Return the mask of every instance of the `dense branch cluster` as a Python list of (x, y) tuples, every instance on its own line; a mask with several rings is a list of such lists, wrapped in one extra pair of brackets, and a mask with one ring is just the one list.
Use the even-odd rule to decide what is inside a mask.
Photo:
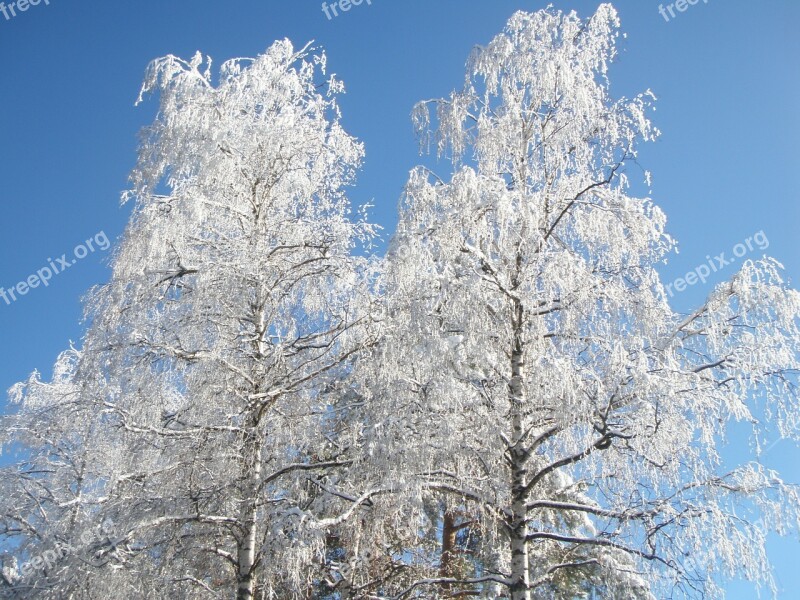
[(678, 314), (668, 303), (656, 269), (673, 247), (662, 212), (627, 180), (640, 144), (659, 135), (648, 119), (653, 94), (613, 100), (607, 78), (620, 26), (614, 8), (604, 3), (589, 20), (551, 9), (513, 15), (503, 33), (469, 57), (465, 87), (447, 98), (423, 101), (412, 112), (423, 145), (450, 159), (452, 173), (445, 178), (421, 167), (411, 172), (400, 207), (400, 223), (384, 258), (366, 256), (377, 227), (354, 215), (345, 193), (363, 157), (363, 146), (343, 130), (336, 97), (344, 87), (326, 72), (325, 54), (281, 41), (257, 58), (227, 61), (214, 76), (209, 59), (165, 57), (150, 64), (142, 91), (160, 95), (159, 116), (144, 133), (129, 193), (134, 213), (114, 257), (111, 281), (89, 294), (84, 343), (62, 354), (48, 383), (36, 373), (10, 391), (18, 409), (5, 418), (0, 445), (19, 462), (0, 473), (0, 593), (17, 598), (146, 598), (329, 599), (480, 598), (533, 599), (716, 597), (725, 578), (740, 575), (771, 586), (765, 543), (768, 531), (796, 532), (800, 518), (799, 492), (755, 461), (724, 470), (719, 445), (733, 421), (750, 424), (756, 450), (769, 434), (797, 438), (800, 294), (786, 286), (773, 259), (749, 261), (691, 314)]

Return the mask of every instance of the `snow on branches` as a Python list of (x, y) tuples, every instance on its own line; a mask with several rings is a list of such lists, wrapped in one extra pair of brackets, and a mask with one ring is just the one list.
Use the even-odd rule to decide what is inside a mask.
[[(140, 96), (157, 95), (160, 111), (144, 133), (128, 193), (134, 212), (114, 258), (111, 282), (92, 291), (87, 302), (88, 329), (81, 347), (62, 354), (49, 384), (36, 375), (10, 390), (19, 410), (5, 418), (0, 447), (23, 457), (0, 478), (0, 589), (22, 598), (106, 597), (371, 600), (472, 597), (518, 600), (600, 597), (611, 598), (718, 597), (722, 580), (740, 574), (770, 587), (765, 535), (798, 531), (798, 490), (754, 459), (769, 435), (798, 439), (799, 294), (784, 283), (776, 260), (750, 260), (690, 315), (676, 313), (666, 299), (657, 267), (673, 247), (664, 214), (650, 198), (634, 196), (627, 176), (640, 144), (658, 137), (649, 119), (654, 96), (612, 99), (608, 79), (620, 27), (616, 11), (605, 3), (587, 20), (552, 8), (513, 15), (503, 32), (470, 56), (463, 90), (418, 104), (412, 116), (422, 144), (453, 160), (447, 177), (420, 167), (411, 172), (401, 203), (399, 226), (382, 260), (361, 253), (377, 227), (352, 215), (346, 193), (365, 154), (362, 145), (343, 130), (337, 99), (343, 84), (326, 73), (325, 55), (281, 40), (258, 57), (229, 60), (215, 72), (209, 58), (166, 56), (149, 65)], [(23, 579), (18, 566), (109, 522), (114, 532), (91, 547), (93, 561), (76, 551)], [(752, 425), (753, 461), (725, 470), (720, 445), (734, 422)]]

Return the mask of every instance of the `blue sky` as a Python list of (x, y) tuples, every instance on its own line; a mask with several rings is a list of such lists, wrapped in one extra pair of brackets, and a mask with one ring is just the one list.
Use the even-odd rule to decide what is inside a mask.
[[(0, 14), (0, 287), (9, 288), (102, 231), (113, 241), (122, 232), (130, 210), (117, 200), (135, 160), (137, 131), (154, 117), (155, 101), (133, 108), (144, 70), (150, 59), (169, 53), (190, 57), (197, 49), (220, 61), (260, 53), (275, 39), (288, 37), (298, 45), (312, 39), (327, 50), (330, 69), (346, 82), (348, 92), (341, 101), (346, 128), (366, 143), (366, 162), (351, 199), (357, 204), (373, 201), (373, 217), (390, 236), (396, 221), (396, 205), (409, 170), (420, 161), (408, 114), (416, 100), (444, 95), (463, 81), (464, 62), (472, 45), (489, 41), (516, 9), (542, 9), (548, 2), (531, 0), (372, 0), (329, 20), (321, 9), (321, 0), (140, 0), (132, 2), (45, 0), (7, 20)], [(762, 230), (769, 242), (767, 253), (782, 261), (795, 288), (800, 286), (800, 251), (796, 242), (800, 208), (796, 178), (800, 165), (800, 36), (796, 34), (800, 5), (796, 0), (703, 0), (667, 21), (660, 14), (657, 0), (617, 0), (627, 38), (611, 75), (615, 95), (630, 95), (651, 87), (660, 100), (654, 119), (664, 136), (641, 150), (640, 164), (653, 173), (653, 197), (669, 216), (669, 229), (682, 246), (662, 272), (669, 282), (723, 251), (730, 257), (735, 246)], [(8, 305), (0, 298), (0, 388), (5, 389), (37, 368), (47, 375), (57, 354), (82, 335), (80, 297), (90, 286), (107, 280), (106, 253), (97, 248), (62, 274)], [(800, 587), (798, 540), (773, 541), (769, 548), (785, 598)], [(762, 461), (781, 471), (787, 481), (800, 482), (800, 448), (782, 441)], [(674, 305), (684, 310), (700, 301), (714, 283), (735, 273), (736, 264), (674, 296)], [(588, 15), (596, 9), (597, 0), (554, 1), (555, 6)], [(732, 585), (729, 598), (754, 598), (752, 586)], [(742, 455), (733, 447), (726, 455), (734, 462)]]

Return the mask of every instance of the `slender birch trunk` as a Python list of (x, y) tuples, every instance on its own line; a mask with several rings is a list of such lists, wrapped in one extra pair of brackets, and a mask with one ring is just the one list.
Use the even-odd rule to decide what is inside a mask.
[(510, 455), (511, 465), (512, 517), (510, 537), (512, 580), (510, 588), (512, 600), (531, 600), (529, 585), (529, 561), (527, 537), (527, 516), (525, 492), (527, 470), (524, 457), (518, 450), (523, 435), (522, 406), (524, 399), (523, 371), (524, 355), (522, 336), (523, 310), (522, 304), (518, 300), (514, 306), (514, 338), (511, 359), (511, 379), (509, 385), (509, 393), (511, 409), (513, 444)]
[[(253, 406), (249, 421), (249, 427), (243, 446), (244, 471), (247, 475), (245, 493), (242, 499), (241, 519), (243, 527), (243, 532), (237, 548), (238, 569), (237, 578), (237, 600), (250, 600), (254, 599), (256, 580), (256, 549), (258, 510), (258, 499), (262, 473), (261, 456), (263, 441), (259, 431), (260, 409)], [(268, 326), (263, 310), (259, 310), (257, 336), (254, 345), (256, 364), (260, 364), (264, 359), (266, 351), (264, 337)], [(255, 396), (263, 391), (256, 385)]]
[(237, 554), (238, 571), (237, 576), (237, 600), (250, 600), (254, 599), (256, 579), (255, 574), (257, 528), (257, 502), (258, 490), (261, 474), (261, 462), (260, 458), (261, 448), (256, 426), (253, 426), (245, 443), (246, 453), (246, 459), (250, 461), (249, 468), (249, 481), (246, 495), (243, 499), (242, 514), (243, 533), (238, 545)]

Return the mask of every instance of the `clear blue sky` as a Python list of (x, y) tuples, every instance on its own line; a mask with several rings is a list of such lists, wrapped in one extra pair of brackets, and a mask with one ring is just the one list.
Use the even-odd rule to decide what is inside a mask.
[[(409, 169), (420, 162), (408, 115), (416, 100), (444, 95), (463, 81), (463, 65), (472, 45), (489, 41), (515, 10), (544, 8), (544, 0), (370, 0), (328, 21), (318, 0), (138, 0), (134, 2), (99, 0), (45, 0), (7, 21), (0, 12), (0, 286), (9, 288), (101, 230), (113, 239), (121, 234), (130, 210), (117, 202), (135, 160), (136, 132), (153, 118), (155, 102), (133, 108), (144, 70), (150, 59), (169, 53), (190, 57), (197, 49), (220, 61), (260, 53), (275, 39), (288, 37), (298, 45), (313, 39), (328, 51), (330, 68), (344, 80), (349, 91), (342, 101), (345, 126), (366, 143), (366, 163), (352, 198), (357, 204), (375, 200), (374, 218), (389, 236), (394, 228), (396, 205)], [(653, 197), (668, 213), (671, 233), (681, 242), (681, 251), (662, 272), (669, 281), (704, 263), (706, 255), (732, 252), (732, 248), (762, 229), (771, 243), (767, 252), (783, 262), (795, 287), (800, 287), (800, 252), (796, 241), (800, 214), (800, 194), (796, 182), (800, 164), (800, 41), (800, 3), (795, 0), (702, 0), (668, 22), (658, 13), (658, 0), (617, 0), (627, 38), (611, 76), (615, 93), (629, 95), (651, 87), (659, 98), (655, 120), (664, 136), (641, 151), (640, 164), (654, 173)], [(80, 297), (90, 286), (107, 280), (106, 252), (95, 252), (9, 306), (0, 299), (0, 388), (5, 389), (37, 368), (48, 376), (55, 356), (82, 333)], [(784, 599), (800, 588), (800, 543), (790, 540), (770, 543)], [(800, 448), (784, 441), (762, 460), (790, 481), (800, 482)], [(682, 310), (698, 302), (714, 282), (735, 272), (733, 265), (705, 285), (697, 284), (673, 299)], [(597, 0), (554, 1), (555, 5), (587, 16), (597, 7)], [(733, 585), (728, 598), (755, 598), (752, 587)], [(728, 454), (733, 462), (741, 456), (734, 448)]]

